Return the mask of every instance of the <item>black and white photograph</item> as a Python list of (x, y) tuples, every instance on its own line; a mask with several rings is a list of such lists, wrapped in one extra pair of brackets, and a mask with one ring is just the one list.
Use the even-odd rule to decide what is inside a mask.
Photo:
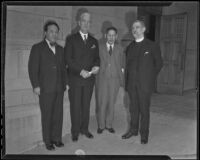
[(199, 55), (199, 1), (140, 1), (136, 2), (126, 1), (117, 2), (112, 1), (104, 2), (86, 1), (78, 2), (49, 2), (9, 2), (3, 1), (2, 6), (1, 55), (1, 103), (3, 146), (1, 159), (9, 155), (22, 156), (56, 156), (55, 160), (61, 156), (65, 159), (69, 156), (96, 156), (100, 155), (120, 157), (134, 159), (134, 156), (143, 156), (150, 160), (149, 156), (162, 156), (168, 159), (198, 159), (198, 107), (199, 81), (198, 77)]

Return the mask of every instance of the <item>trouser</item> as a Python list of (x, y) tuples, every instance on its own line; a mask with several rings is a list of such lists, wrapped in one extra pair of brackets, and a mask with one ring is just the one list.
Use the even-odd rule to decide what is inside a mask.
[(86, 86), (70, 86), (69, 93), (70, 106), (71, 122), (72, 126), (71, 127), (71, 131), (72, 135), (77, 136), (78, 136), (79, 132), (84, 133), (88, 132), (89, 121), (90, 115), (90, 104), (93, 91), (93, 85), (88, 85)]
[(100, 82), (98, 88), (98, 111), (97, 115), (98, 127), (102, 129), (106, 127), (107, 128), (111, 128), (113, 127), (114, 115), (114, 109), (116, 100), (120, 86), (119, 79), (117, 78), (108, 78), (104, 77), (106, 78)]
[(52, 141), (61, 141), (62, 137), (62, 133), (63, 117), (63, 100), (64, 92), (56, 92), (52, 93), (41, 93), (39, 97), (39, 101), (41, 113), (42, 132), (43, 139), (44, 143), (49, 143)]
[[(137, 133), (138, 131), (139, 130), (141, 137), (148, 137), (149, 133), (150, 114), (150, 101), (151, 95), (150, 91), (149, 93), (142, 91), (139, 84), (134, 84), (136, 85), (131, 86), (128, 88), (128, 92), (130, 100), (130, 104), (129, 108), (131, 117), (130, 128), (133, 132)], [(139, 128), (140, 126), (140, 130)]]

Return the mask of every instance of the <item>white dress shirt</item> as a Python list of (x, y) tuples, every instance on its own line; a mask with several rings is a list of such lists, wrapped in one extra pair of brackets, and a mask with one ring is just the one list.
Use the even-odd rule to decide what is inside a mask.
[(55, 47), (56, 46), (51, 46), (49, 40), (45, 39), (49, 47), (55, 55), (56, 52)]
[(110, 45), (112, 48), (112, 52), (114, 47), (114, 42), (113, 44), (109, 44), (108, 42), (106, 43), (107, 49), (108, 52), (110, 49)]
[(79, 33), (80, 33), (83, 40), (85, 40), (85, 35), (87, 40), (88, 37), (88, 33), (84, 34), (83, 32), (79, 31)]

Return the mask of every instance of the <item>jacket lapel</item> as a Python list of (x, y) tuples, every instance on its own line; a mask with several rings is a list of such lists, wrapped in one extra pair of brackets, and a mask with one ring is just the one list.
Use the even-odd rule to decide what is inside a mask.
[(53, 52), (49, 47), (46, 41), (46, 40), (43, 41), (45, 52), (46, 53), (50, 54), (48, 55), (54, 56), (54, 53)]
[(107, 59), (108, 61), (109, 56), (109, 52), (108, 52), (106, 43), (104, 43), (103, 46), (103, 55), (106, 61)]

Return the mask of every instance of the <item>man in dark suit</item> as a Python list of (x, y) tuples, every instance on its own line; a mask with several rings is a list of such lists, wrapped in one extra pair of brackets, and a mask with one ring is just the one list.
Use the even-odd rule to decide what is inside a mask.
[(132, 26), (132, 33), (135, 39), (127, 48), (126, 53), (125, 86), (125, 90), (128, 92), (130, 100), (130, 104), (129, 108), (131, 117), (130, 124), (130, 128), (127, 133), (122, 136), (123, 139), (127, 139), (133, 136), (138, 135), (139, 130), (141, 138), (141, 143), (144, 144), (148, 143), (149, 130), (150, 114), (150, 100), (153, 90), (155, 83), (156, 78), (162, 67), (163, 63), (161, 56), (161, 52), (159, 46), (155, 43), (149, 40), (144, 37), (144, 33), (146, 28), (144, 22), (140, 20), (136, 20)]
[(29, 76), (33, 89), (34, 93), (39, 96), (39, 102), (41, 111), (42, 129), (43, 140), (48, 150), (53, 150), (55, 149), (54, 145), (58, 147), (64, 146), (62, 139), (63, 110), (63, 98), (64, 92), (66, 88), (67, 82), (66, 68), (64, 62), (64, 49), (56, 43), (58, 36), (59, 28), (58, 24), (54, 21), (48, 21), (44, 26), (45, 37), (43, 41), (32, 46), (29, 59), (28, 66)]
[(71, 128), (72, 138), (73, 142), (78, 140), (79, 133), (84, 134), (88, 138), (93, 138), (93, 136), (88, 130), (90, 111), (90, 103), (93, 91), (94, 84), (95, 80), (95, 75), (98, 72), (100, 63), (98, 43), (96, 39), (89, 34), (88, 33), (90, 26), (90, 14), (87, 12), (83, 12), (80, 16), (78, 23), (80, 27), (80, 31), (70, 36), (67, 40), (65, 50), (66, 64), (68, 65), (69, 77), (69, 90), (70, 110), (72, 127)]

